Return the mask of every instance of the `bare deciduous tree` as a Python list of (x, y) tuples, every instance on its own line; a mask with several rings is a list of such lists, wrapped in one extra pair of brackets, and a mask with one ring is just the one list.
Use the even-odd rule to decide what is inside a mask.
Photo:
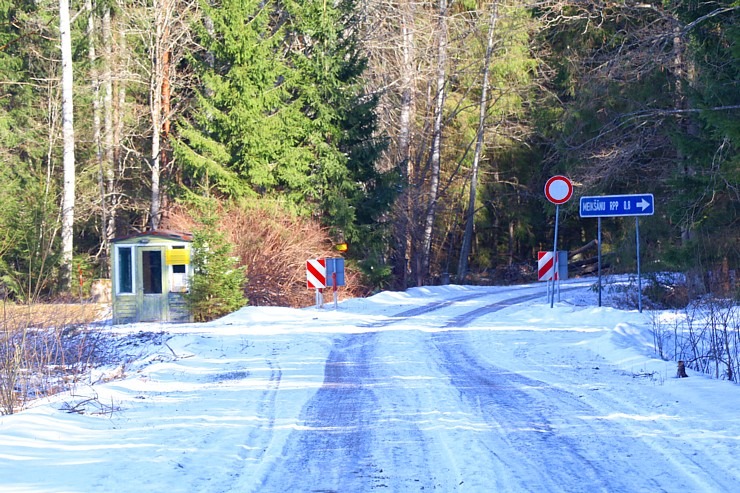
[(491, 5), (486, 51), (483, 69), (481, 96), (479, 108), (479, 121), (476, 136), (476, 144), (470, 178), (468, 208), (457, 273), (459, 283), (463, 283), (467, 272), (469, 255), (472, 241), (475, 217), (477, 188), (479, 165), (483, 149), (484, 133), (488, 102), (489, 73), (494, 44), (494, 34), (498, 13), (498, 0)]
[(149, 228), (157, 229), (161, 220), (164, 195), (162, 177), (167, 170), (167, 133), (174, 109), (171, 107), (169, 95), (176, 84), (177, 75), (174, 69), (190, 46), (191, 23), (197, 20), (197, 2), (192, 0), (154, 0), (150, 2), (139, 1), (138, 8), (128, 7), (125, 13), (132, 32), (137, 38), (144, 51), (143, 57), (135, 61), (139, 69), (140, 82), (146, 84), (148, 96), (147, 118), (149, 122), (148, 137), (150, 147), (146, 156), (141, 158), (147, 165), (150, 181)]

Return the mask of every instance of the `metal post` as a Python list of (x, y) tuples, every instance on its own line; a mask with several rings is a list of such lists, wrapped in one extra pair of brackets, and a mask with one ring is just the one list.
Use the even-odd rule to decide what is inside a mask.
[[(561, 279), (559, 273), (559, 259), (556, 262), (555, 267), (556, 265), (555, 277), (557, 285), (558, 302), (562, 301), (561, 300)], [(558, 256), (559, 257), (559, 253)]]
[(638, 288), (638, 309), (641, 314), (642, 312), (642, 290), (641, 275), (640, 252), (640, 247), (639, 224), (639, 218), (637, 217), (635, 218), (636, 230), (636, 248), (637, 266)]
[(321, 288), (317, 288), (316, 291), (316, 308), (319, 309), (323, 307), (323, 291)]
[(336, 272), (332, 272), (332, 286), (333, 296), (334, 308), (336, 311), (338, 307), (338, 303), (337, 282), (337, 274)]
[(602, 305), (602, 274), (601, 270), (602, 266), (602, 242), (601, 217), (598, 217), (597, 236), (597, 250), (598, 272), (598, 280), (597, 284), (598, 296), (598, 306), (601, 307)]
[[(554, 236), (553, 259), (555, 270), (553, 277), (553, 283), (557, 277), (558, 262), (557, 264), (557, 241), (558, 237), (559, 215), (559, 205), (556, 205), (556, 216), (555, 221)], [(552, 291), (550, 307), (553, 308), (554, 304), (555, 290), (555, 285), (553, 284), (553, 289)]]

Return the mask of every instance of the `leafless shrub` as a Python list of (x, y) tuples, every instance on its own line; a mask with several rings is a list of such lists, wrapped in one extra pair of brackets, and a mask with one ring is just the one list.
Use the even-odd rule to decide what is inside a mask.
[(686, 368), (720, 379), (725, 379), (736, 382), (740, 381), (740, 307), (732, 299), (709, 296), (688, 305), (680, 311), (676, 311), (670, 325), (655, 314), (652, 318), (652, 328), (656, 350), (661, 358), (683, 361)]
[(60, 410), (70, 413), (80, 414), (101, 415), (111, 415), (115, 412), (119, 411), (120, 407), (113, 402), (107, 403), (101, 401), (97, 393), (93, 391), (90, 395), (79, 395), (72, 393), (70, 401), (66, 401), (61, 405)]
[(289, 216), (275, 208), (256, 206), (248, 209), (232, 209), (228, 214), (228, 223), (232, 225), (231, 235), (236, 247), (236, 251), (247, 268), (248, 283), (247, 294), (251, 305), (264, 306), (276, 305), (285, 306), (309, 306), (312, 301), (312, 295), (306, 288), (306, 259), (333, 256), (330, 249), (331, 241), (326, 231), (315, 223), (301, 218)]
[(643, 275), (639, 283), (637, 277), (633, 275), (626, 278), (606, 276), (602, 284), (602, 291), (610, 306), (622, 309), (636, 309), (639, 305), (640, 288), (642, 290), (642, 305), (648, 309), (680, 309), (687, 306), (693, 295), (684, 277), (673, 274), (653, 274)]
[(651, 331), (653, 338), (653, 345), (659, 358), (664, 359), (668, 359), (667, 355), (666, 348), (673, 339), (674, 334), (670, 329), (669, 325), (661, 319), (657, 312), (650, 312), (651, 320)]
[(638, 298), (639, 294), (638, 282), (636, 277), (630, 276), (626, 281), (622, 280), (613, 280), (608, 277), (603, 280), (602, 287), (602, 292), (607, 304), (621, 309), (633, 309), (639, 307), (639, 302)]
[(57, 393), (74, 387), (100, 359), (104, 351), (103, 340), (107, 337), (103, 331), (86, 326), (79, 306), (59, 305), (40, 307), (34, 305), (19, 307), (9, 307), (5, 305), (0, 323), (0, 414), (10, 414), (25, 407), (29, 400)]
[[(250, 305), (304, 307), (314, 304), (314, 293), (306, 288), (306, 260), (311, 258), (332, 257), (339, 255), (332, 251), (332, 241), (327, 230), (315, 221), (288, 213), (280, 204), (266, 200), (261, 200), (234, 206), (221, 212), (221, 226), (235, 246), (234, 253), (246, 267), (247, 277), (246, 294)], [(172, 207), (165, 227), (182, 230), (192, 230), (194, 222), (185, 207)], [(346, 268), (346, 287), (342, 289), (342, 294), (352, 296), (365, 294), (360, 272), (348, 264)]]

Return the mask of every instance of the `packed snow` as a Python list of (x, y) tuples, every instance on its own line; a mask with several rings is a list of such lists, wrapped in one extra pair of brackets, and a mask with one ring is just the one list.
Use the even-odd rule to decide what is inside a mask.
[(78, 384), (74, 391), (39, 400), (20, 413), (0, 417), (0, 492), (24, 493), (163, 492), (430, 492), (740, 492), (740, 387), (689, 371), (689, 378), (676, 378), (676, 362), (657, 359), (653, 346), (652, 323), (661, 313), (597, 306), (592, 280), (564, 281), (552, 308), (543, 283), (510, 287), (439, 286), (380, 293), (371, 297), (304, 309), (250, 307), (206, 324), (135, 324), (103, 328), (121, 335), (119, 351), (131, 355), (125, 366), (98, 368), (89, 379), (96, 384)]

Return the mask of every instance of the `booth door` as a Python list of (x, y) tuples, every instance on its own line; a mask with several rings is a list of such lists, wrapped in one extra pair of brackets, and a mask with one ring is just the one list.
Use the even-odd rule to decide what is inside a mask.
[(137, 281), (139, 289), (139, 320), (143, 322), (152, 321), (163, 321), (166, 317), (167, 294), (164, 288), (165, 275), (164, 262), (164, 249), (159, 247), (140, 247), (139, 252)]

